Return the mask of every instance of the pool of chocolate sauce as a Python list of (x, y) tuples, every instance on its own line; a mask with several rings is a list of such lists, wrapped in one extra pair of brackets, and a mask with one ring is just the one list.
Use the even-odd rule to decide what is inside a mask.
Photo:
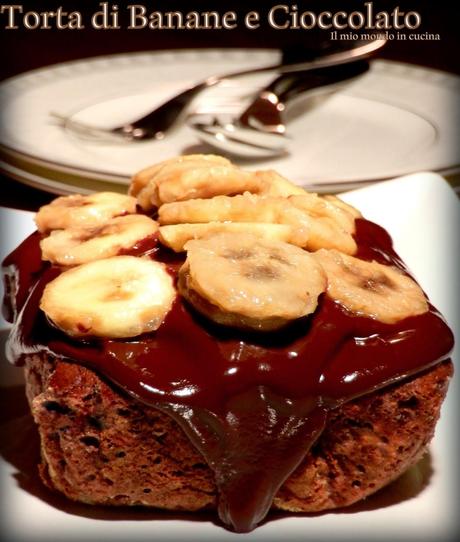
[[(18, 315), (7, 346), (9, 359), (18, 365), (26, 354), (43, 351), (83, 364), (102, 374), (136, 398), (169, 414), (178, 422), (214, 471), (219, 494), (219, 514), (223, 522), (240, 532), (250, 531), (264, 518), (279, 487), (299, 464), (324, 427), (329, 411), (344, 402), (405, 378), (449, 357), (453, 344), (452, 333), (441, 316), (430, 304), (429, 312), (391, 325), (350, 313), (323, 294), (316, 312), (275, 333), (246, 333), (215, 325), (199, 315), (179, 296), (158, 331), (130, 340), (73, 340), (51, 325), (39, 308), (43, 287), (62, 271), (41, 262), (38, 247), (40, 236), (36, 232), (8, 257), (3, 264), (6, 275), (19, 277), (19, 290), (7, 296), (5, 313), (12, 319)], [(358, 246), (357, 257), (405, 268), (393, 249), (391, 239), (384, 229), (364, 219), (358, 219), (355, 237)], [(163, 261), (172, 275), (176, 276), (183, 259), (159, 246), (152, 240), (133, 250), (136, 255), (146, 252), (154, 259)]]

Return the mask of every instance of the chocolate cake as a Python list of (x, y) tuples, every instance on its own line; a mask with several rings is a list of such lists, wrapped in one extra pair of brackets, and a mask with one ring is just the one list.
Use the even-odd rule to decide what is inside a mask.
[(308, 193), (272, 171), (246, 172), (220, 157), (195, 155), (172, 159), (136, 174), (128, 196), (101, 194), (60, 198), (37, 212), (37, 230), (4, 261), (5, 311), (14, 324), (7, 347), (9, 360), (25, 367), (27, 396), (40, 434), (43, 482), (71, 499), (88, 503), (112, 505), (142, 505), (174, 510), (217, 509), (222, 522), (240, 533), (255, 528), (272, 507), (293, 512), (316, 512), (349, 505), (387, 485), (420, 459), (432, 437), (452, 371), (453, 334), (394, 252), (389, 234), (338, 198)]

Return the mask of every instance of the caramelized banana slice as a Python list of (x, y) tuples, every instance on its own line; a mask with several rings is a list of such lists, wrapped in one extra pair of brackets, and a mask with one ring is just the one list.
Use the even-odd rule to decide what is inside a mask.
[(245, 194), (231, 197), (227, 196), (217, 196), (211, 199), (200, 199), (171, 203), (162, 205), (159, 210), (159, 221), (161, 225), (187, 223), (201, 223), (213, 221), (223, 222), (227, 221), (284, 224), (292, 226), (292, 235), (291, 242), (299, 246), (306, 246), (310, 221), (304, 212), (297, 209), (284, 198), (278, 197), (262, 197), (252, 194)]
[(160, 326), (171, 307), (176, 295), (172, 279), (162, 264), (149, 259), (130, 256), (116, 256), (111, 258), (94, 261), (65, 271), (46, 286), (41, 300), (40, 307), (54, 324), (70, 336), (79, 337), (93, 336), (109, 338), (125, 338), (132, 337), (155, 330)]
[(302, 211), (310, 218), (310, 233), (307, 245), (307, 248), (314, 251), (323, 248), (337, 249), (348, 254), (355, 254), (357, 246), (352, 234), (355, 230), (355, 217), (347, 210), (334, 204), (330, 201), (324, 199), (315, 194), (306, 193), (303, 195), (289, 197), (289, 202)]
[(187, 201), (165, 204), (160, 207), (158, 216), (160, 225), (184, 223), (202, 223), (212, 221), (261, 222), (276, 223), (286, 207), (288, 203), (280, 198), (264, 198), (251, 194), (232, 196), (217, 196), (210, 199), (196, 199)]
[(352, 312), (390, 324), (408, 317), (425, 313), (429, 308), (423, 292), (416, 282), (397, 268), (380, 264), (374, 261), (370, 262), (343, 254), (336, 250), (320, 250), (313, 255), (327, 273), (328, 285), (327, 292), (330, 297)]
[(254, 173), (259, 182), (259, 188), (253, 192), (263, 196), (278, 196), (285, 197), (293, 195), (303, 195), (307, 193), (303, 188), (293, 183), (282, 176), (274, 170), (261, 170)]
[(185, 250), (185, 244), (189, 241), (195, 239), (201, 239), (217, 233), (227, 232), (232, 233), (248, 233), (266, 239), (271, 239), (279, 241), (290, 242), (293, 236), (291, 227), (284, 224), (254, 223), (232, 222), (211, 222), (202, 224), (181, 224), (161, 226), (159, 229), (159, 238), (162, 243), (176, 252), (180, 252)]
[(323, 199), (344, 210), (351, 214), (355, 219), (363, 217), (359, 210), (344, 201), (338, 197), (334, 195), (330, 194), (325, 194), (327, 195), (322, 196)]
[(312, 193), (305, 193), (302, 195), (297, 195), (289, 197), (289, 201), (296, 207), (307, 212), (312, 218), (319, 219), (327, 218), (334, 222), (344, 231), (351, 233), (355, 231), (355, 218), (352, 213), (342, 207), (331, 201)]
[(157, 176), (158, 198), (160, 204), (199, 198), (211, 198), (217, 195), (230, 195), (257, 190), (259, 183), (257, 178), (251, 173), (242, 170), (232, 165), (219, 165), (200, 162), (184, 162), (180, 167), (176, 165), (163, 168)]
[(140, 206), (147, 211), (159, 206), (163, 203), (201, 197), (211, 197), (216, 194), (223, 193), (234, 193), (239, 191), (245, 182), (245, 172), (232, 165), (230, 161), (222, 157), (214, 155), (202, 155), (198, 154), (175, 157), (143, 170), (133, 177), (129, 191), (130, 194), (137, 197)]
[(300, 195), (306, 193), (303, 189), (284, 178), (273, 170), (250, 172), (239, 168), (223, 157), (212, 155), (187, 155), (168, 160), (142, 170), (133, 177), (129, 192), (132, 196), (136, 196), (141, 207), (147, 211), (166, 203), (201, 198), (205, 199), (220, 195), (234, 195), (248, 192), (265, 196), (279, 196)]
[(132, 177), (129, 192), (131, 196), (137, 196), (141, 190), (147, 186), (150, 180), (154, 178), (155, 176), (163, 167), (171, 165), (178, 164), (190, 161), (194, 162), (199, 161), (207, 162), (212, 162), (216, 164), (227, 165), (231, 165), (231, 162), (227, 159), (221, 156), (209, 154), (191, 154), (189, 155), (183, 155), (174, 157), (145, 168), (138, 172)]
[(64, 230), (55, 230), (40, 242), (42, 253), (42, 259), (60, 265), (76, 265), (117, 255), (122, 250), (127, 250), (133, 247), (138, 243), (155, 234), (158, 229), (158, 223), (144, 215), (131, 214), (111, 219), (101, 226), (89, 227), (75, 227)]
[(41, 207), (35, 217), (36, 226), (40, 232), (44, 232), (78, 226), (83, 227), (93, 227), (101, 225), (113, 217), (118, 216), (135, 213), (136, 209), (136, 199), (132, 197), (113, 192), (101, 192), (88, 195), (74, 195), (59, 197), (54, 200), (49, 204)]
[[(212, 155), (190, 155), (169, 160), (142, 172), (133, 181), (130, 192), (137, 195), (140, 203), (146, 210), (159, 206), (159, 220), (161, 225), (190, 224), (203, 224), (207, 222), (233, 222), (282, 224), (291, 226), (292, 234), (288, 241), (313, 251), (323, 248), (338, 249), (347, 254), (355, 254), (357, 247), (353, 235), (355, 228), (355, 219), (360, 215), (355, 209), (333, 196), (323, 197), (307, 192), (272, 170), (251, 172), (244, 171), (231, 164), (228, 160)], [(185, 228), (165, 229), (164, 243), (174, 247), (181, 251), (187, 236), (184, 231), (192, 231), (191, 225)], [(203, 226), (195, 226), (192, 236), (202, 237)], [(178, 243), (174, 236), (185, 239)]]
[(264, 239), (248, 234), (223, 233), (201, 240), (189, 241), (186, 245), (187, 259), (179, 274), (179, 290), (194, 305), (197, 310), (218, 323), (230, 326), (260, 330), (271, 330), (279, 328), (293, 320), (308, 315), (316, 310), (319, 295), (326, 289), (326, 277), (321, 267), (312, 255), (295, 246), (282, 242)]
[(307, 229), (309, 233), (305, 248), (313, 252), (323, 248), (334, 249), (338, 249), (344, 253), (349, 254), (355, 254), (357, 249), (356, 242), (351, 234), (343, 230), (332, 220), (325, 217), (320, 219), (311, 217), (307, 214), (304, 221), (308, 223)]
[(257, 222), (291, 225), (293, 233), (290, 242), (314, 251), (323, 248), (335, 248), (349, 254), (354, 254), (357, 248), (356, 243), (352, 235), (354, 228), (354, 217), (347, 211), (335, 206), (313, 194), (296, 195), (288, 198), (278, 197), (264, 197), (248, 193), (232, 197), (226, 196), (218, 196), (211, 199), (198, 199), (161, 205), (159, 212), (159, 224), (196, 223), (202, 223), (208, 221)]

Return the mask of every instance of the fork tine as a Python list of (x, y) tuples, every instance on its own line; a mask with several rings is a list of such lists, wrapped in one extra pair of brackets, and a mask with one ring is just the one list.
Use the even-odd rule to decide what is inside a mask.
[[(50, 111), (50, 116), (57, 121), (57, 125), (61, 127), (66, 131), (72, 133), (81, 138), (92, 141), (123, 142), (128, 142), (135, 139), (132, 134), (128, 132), (124, 133), (116, 127), (114, 128), (106, 128), (100, 127), (76, 120), (69, 116), (54, 111)], [(196, 108), (186, 116), (203, 115), (234, 115), (239, 113), (246, 104), (248, 100), (245, 95), (241, 100), (232, 95), (227, 100), (223, 95), (209, 103), (207, 100), (196, 104)]]
[(81, 138), (93, 141), (122, 142), (129, 142), (130, 137), (120, 132), (115, 131), (108, 128), (103, 128), (95, 126), (79, 121), (77, 121), (71, 118), (56, 112), (50, 112), (50, 116), (58, 121), (58, 125), (68, 132), (76, 134)]

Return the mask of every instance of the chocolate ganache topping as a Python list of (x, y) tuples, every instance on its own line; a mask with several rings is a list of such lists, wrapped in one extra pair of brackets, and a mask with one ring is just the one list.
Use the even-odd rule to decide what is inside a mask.
[[(227, 326), (215, 323), (181, 295), (177, 295), (158, 329), (131, 338), (71, 337), (56, 326), (39, 307), (45, 287), (65, 270), (62, 266), (42, 261), (39, 244), (44, 234), (36, 232), (24, 241), (3, 263), (6, 286), (4, 313), (14, 324), (7, 347), (9, 359), (18, 366), (30, 353), (45, 352), (93, 369), (139, 400), (168, 414), (176, 420), (213, 470), (219, 494), (218, 507), (221, 520), (238, 532), (251, 531), (265, 517), (279, 488), (300, 463), (327, 423), (328, 413), (345, 402), (406, 378), (448, 358), (453, 346), (453, 336), (441, 315), (430, 304), (424, 312), (388, 323), (351, 311), (326, 293), (319, 295), (317, 310), (269, 332)], [(355, 257), (407, 271), (393, 248), (391, 238), (383, 228), (362, 218), (356, 218), (353, 236), (356, 247)], [(120, 249), (119, 253), (142, 256), (163, 264), (176, 286), (185, 255), (166, 248), (154, 235), (128, 249)]]
[[(314, 314), (277, 333), (268, 336), (234, 331), (211, 324), (197, 314), (181, 298), (177, 298), (171, 311), (158, 331), (130, 340), (73, 340), (53, 326), (38, 306), (44, 286), (62, 270), (41, 262), (38, 247), (40, 235), (35, 233), (4, 261), (4, 268), (16, 271), (20, 286), (14, 300), (19, 314), (8, 344), (9, 358), (18, 365), (25, 354), (45, 350), (59, 357), (81, 363), (99, 372), (140, 400), (157, 407), (173, 416), (205, 457), (215, 474), (220, 493), (219, 510), (221, 519), (239, 531), (251, 530), (262, 520), (270, 507), (274, 495), (284, 481), (300, 462), (324, 427), (328, 411), (343, 402), (409, 376), (447, 358), (453, 346), (453, 337), (445, 322), (433, 307), (426, 313), (390, 325), (353, 315), (325, 296)], [(355, 235), (360, 257), (401, 266), (401, 261), (393, 250), (390, 238), (381, 227), (360, 218)], [(174, 276), (182, 260), (158, 246), (149, 252), (152, 259), (165, 262)], [(31, 292), (26, 302), (24, 292)]]

